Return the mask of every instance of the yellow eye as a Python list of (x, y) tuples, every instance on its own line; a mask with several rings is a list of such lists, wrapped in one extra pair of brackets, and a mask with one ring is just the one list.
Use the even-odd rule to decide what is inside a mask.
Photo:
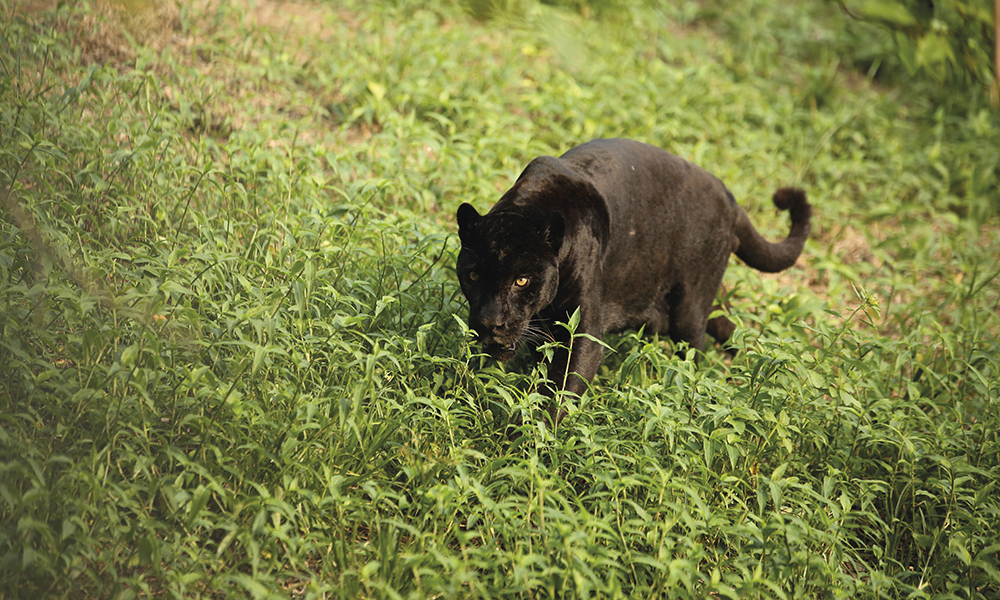
[(523, 287), (527, 285), (529, 280), (525, 277), (519, 277), (515, 282), (515, 286), (519, 287)]
[(479, 276), (477, 272), (473, 271), (468, 273), (468, 278), (469, 280), (474, 282), (479, 280)]

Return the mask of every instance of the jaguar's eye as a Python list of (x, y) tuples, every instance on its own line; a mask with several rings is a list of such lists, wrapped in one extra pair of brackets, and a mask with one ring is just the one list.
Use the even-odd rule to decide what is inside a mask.
[(529, 279), (525, 277), (521, 277), (516, 280), (515, 281), (515, 286), (518, 287), (523, 287), (527, 285), (529, 281)]
[(472, 271), (468, 273), (468, 278), (469, 280), (474, 282), (478, 281), (480, 277), (478, 273), (474, 271)]

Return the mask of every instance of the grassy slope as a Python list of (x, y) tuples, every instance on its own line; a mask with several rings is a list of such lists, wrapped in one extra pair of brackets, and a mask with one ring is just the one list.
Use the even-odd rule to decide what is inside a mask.
[[(914, 86), (874, 89), (820, 48), (857, 53), (858, 42), (838, 33), (839, 17), (766, 3), (738, 3), (717, 16), (696, 11), (627, 12), (600, 23), (537, 8), (512, 28), (471, 23), (455, 9), (257, 2), (252, 9), (212, 5), (156, 14), (145, 46), (133, 51), (100, 16), (63, 9), (3, 20), (0, 152), (3, 197), (0, 249), (0, 594), (12, 597), (358, 597), (635, 596), (696, 597), (996, 597), (999, 591), (1000, 380), (997, 185), (1000, 119), (968, 104), (934, 110)], [(728, 366), (713, 352), (697, 368), (654, 341), (622, 335), (598, 379), (555, 436), (535, 421), (534, 370), (504, 371), (477, 355), (462, 332), (464, 306), (450, 267), (456, 250), (451, 214), (463, 199), (485, 210), (529, 159), (600, 136), (634, 137), (689, 157), (721, 176), (768, 235), (781, 236), (786, 226), (767, 201), (771, 189), (793, 183), (807, 187), (817, 207), (816, 226), (798, 270), (766, 277), (737, 265), (727, 274), (745, 350)], [(502, 434), (511, 414), (529, 416), (515, 442)]]

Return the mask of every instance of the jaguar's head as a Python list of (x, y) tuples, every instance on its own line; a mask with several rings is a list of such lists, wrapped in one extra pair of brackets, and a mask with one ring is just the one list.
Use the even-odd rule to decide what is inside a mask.
[(476, 332), (487, 353), (497, 360), (506, 361), (513, 357), (524, 339), (538, 333), (532, 329), (531, 319), (552, 302), (559, 287), (558, 252), (563, 239), (564, 222), (560, 214), (541, 215), (516, 212), (500, 212), (481, 215), (469, 204), (462, 204), (457, 213), (461, 245), (456, 268), (462, 290), (470, 305), (469, 324)]

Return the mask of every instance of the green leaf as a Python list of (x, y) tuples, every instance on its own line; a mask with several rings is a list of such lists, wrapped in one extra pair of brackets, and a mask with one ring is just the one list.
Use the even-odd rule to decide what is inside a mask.
[(923, 66), (941, 82), (947, 75), (947, 66), (955, 64), (955, 57), (947, 38), (936, 33), (929, 33), (918, 40), (915, 56), (917, 64)]
[(376, 304), (375, 310), (372, 319), (375, 320), (382, 313), (385, 308), (394, 303), (397, 302), (397, 298), (393, 296), (383, 296)]
[(138, 542), (139, 561), (140, 565), (148, 565), (152, 564), (153, 546), (148, 537), (141, 537)]
[(131, 366), (134, 362), (139, 350), (139, 344), (137, 343), (129, 346), (122, 352), (120, 360), (121, 364), (127, 367)]
[(581, 319), (581, 310), (578, 306), (574, 311), (570, 317), (568, 324), (570, 332), (574, 334), (577, 330)]
[(859, 10), (863, 15), (869, 18), (886, 22), (895, 25), (903, 27), (917, 26), (917, 20), (904, 3), (892, 0), (866, 0), (862, 5)]
[(916, 73), (920, 67), (916, 57), (917, 47), (911, 38), (904, 32), (897, 32), (895, 36), (900, 58), (909, 73), (912, 74)]
[(262, 362), (268, 351), (267, 347), (262, 345), (256, 345), (254, 351), (254, 355), (251, 368), (251, 375), (256, 375)]
[(192, 295), (193, 293), (190, 289), (172, 280), (167, 280), (160, 285), (160, 290), (166, 294), (173, 293), (187, 295)]
[(203, 485), (199, 485), (193, 493), (187, 512), (186, 527), (190, 529), (201, 512), (206, 506), (211, 495), (211, 489)]
[(381, 101), (386, 94), (387, 89), (384, 85), (371, 81), (366, 84), (368, 89), (376, 100)]

